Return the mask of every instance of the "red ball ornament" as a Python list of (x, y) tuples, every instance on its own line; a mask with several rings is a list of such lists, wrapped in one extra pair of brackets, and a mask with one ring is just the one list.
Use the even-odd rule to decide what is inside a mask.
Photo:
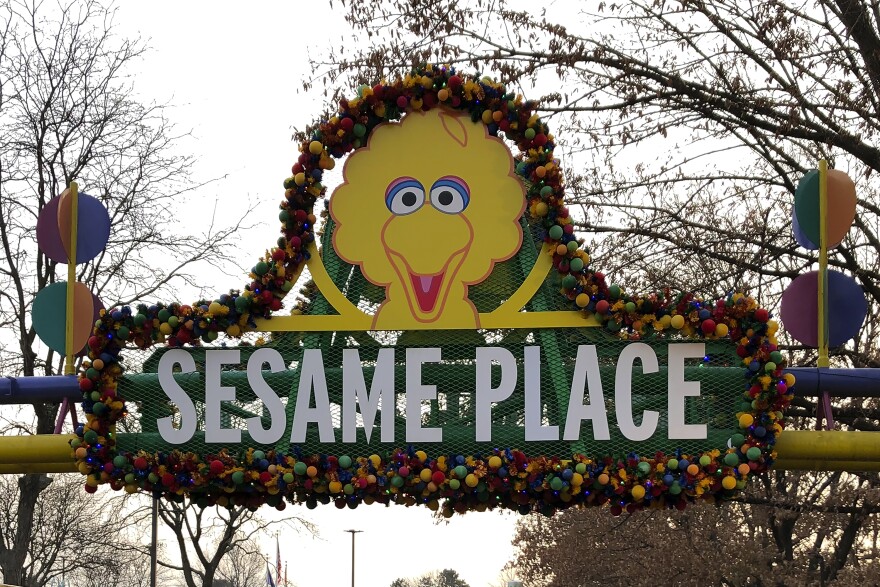
[(93, 383), (90, 379), (84, 378), (79, 379), (79, 387), (81, 391), (89, 391), (93, 389)]
[(272, 259), (276, 261), (283, 261), (286, 255), (285, 251), (282, 249), (278, 248), (273, 251), (272, 255)]
[(340, 127), (347, 132), (353, 131), (354, 124), (354, 120), (351, 118), (343, 118), (340, 122)]
[(704, 334), (709, 335), (715, 332), (716, 324), (714, 320), (710, 319), (705, 319), (701, 324), (701, 328)]
[(763, 308), (758, 308), (754, 314), (755, 319), (761, 322), (767, 322), (769, 319), (769, 311)]
[(104, 471), (108, 473), (112, 473), (114, 469), (114, 467), (113, 463), (108, 461), (108, 462), (104, 463), (103, 468)]
[(384, 86), (380, 84), (378, 84), (372, 87), (373, 95), (378, 99), (382, 99), (384, 92)]
[(91, 336), (88, 340), (88, 344), (90, 348), (95, 349), (99, 349), (102, 344), (102, 338), (95, 336)]
[(294, 236), (289, 239), (289, 243), (291, 247), (294, 251), (298, 250), (301, 246), (301, 240), (298, 236)]
[(147, 460), (143, 457), (138, 457), (134, 459), (133, 465), (137, 469), (142, 470), (146, 469), (148, 465)]
[(161, 478), (162, 482), (163, 485), (167, 487), (171, 487), (174, 483), (175, 480), (173, 475), (170, 473), (164, 473)]
[(403, 109), (408, 105), (408, 100), (406, 96), (399, 96), (396, 101), (398, 108)]
[(600, 314), (604, 314), (608, 312), (609, 308), (609, 304), (607, 300), (599, 300), (596, 304), (596, 312)]
[(223, 462), (219, 460), (213, 460), (210, 464), (210, 472), (214, 475), (218, 475), (222, 474), (225, 470), (225, 466)]
[(532, 140), (532, 144), (537, 147), (540, 147), (546, 144), (548, 139), (546, 135), (542, 133), (535, 135), (534, 139)]
[(292, 166), (291, 172), (292, 170), (292, 175), (295, 175), (301, 172), (303, 172), (303, 165), (298, 162)]
[(444, 473), (440, 471), (435, 471), (432, 475), (432, 481), (438, 486), (444, 483), (446, 478)]
[(260, 473), (259, 478), (260, 478), (260, 482), (265, 485), (266, 484), (272, 479), (272, 475), (269, 472), (265, 471)]
[(273, 298), (269, 303), (270, 309), (273, 311), (281, 310), (282, 304), (281, 300), (277, 298)]
[(86, 492), (92, 494), (94, 494), (97, 490), (97, 486), (92, 486), (88, 484), (85, 484), (84, 487)]
[(457, 75), (451, 75), (448, 80), (447, 83), (450, 88), (453, 89), (460, 87), (462, 83), (461, 77)]

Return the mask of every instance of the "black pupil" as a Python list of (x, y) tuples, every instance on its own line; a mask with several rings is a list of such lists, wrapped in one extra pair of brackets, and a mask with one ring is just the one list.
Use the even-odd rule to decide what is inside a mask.
[(410, 207), (415, 205), (417, 201), (417, 197), (415, 193), (411, 192), (405, 192), (402, 196), (401, 200), (404, 206)]
[(446, 206), (450, 205), (453, 200), (453, 194), (447, 190), (443, 190), (438, 196), (438, 201), (441, 205)]

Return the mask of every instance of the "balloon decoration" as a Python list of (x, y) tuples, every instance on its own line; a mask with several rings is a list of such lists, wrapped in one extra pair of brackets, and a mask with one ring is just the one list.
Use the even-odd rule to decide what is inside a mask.
[[(820, 258), (820, 270), (807, 273), (794, 279), (783, 294), (780, 312), (782, 320), (789, 334), (806, 346), (820, 348), (819, 321), (823, 320), (828, 326), (828, 346), (840, 346), (857, 334), (867, 313), (867, 302), (863, 290), (853, 278), (837, 271), (825, 269)], [(830, 169), (825, 172), (827, 176), (826, 212), (825, 225), (827, 249), (833, 249), (843, 241), (855, 217), (856, 207), (856, 194), (854, 182), (842, 171)], [(810, 250), (819, 249), (821, 225), (820, 180), (823, 173), (818, 170), (811, 170), (805, 174), (797, 186), (792, 214), (792, 226), (795, 238), (799, 245)], [(823, 272), (827, 275), (825, 293), (827, 309), (819, 309), (819, 285)]]
[[(98, 199), (83, 193), (78, 193), (74, 184), (72, 189), (65, 190), (62, 195), (52, 199), (41, 210), (37, 224), (37, 238), (40, 249), (45, 255), (56, 262), (70, 264), (72, 248), (76, 249), (74, 265), (87, 262), (96, 256), (104, 249), (110, 234), (110, 220), (108, 212)], [(63, 355), (81, 353), (102, 307), (100, 300), (83, 283), (75, 282), (73, 296), (73, 349), (66, 349), (67, 299), (67, 282), (57, 282), (41, 290), (34, 299), (32, 313), (33, 325), (40, 339), (50, 348)], [(77, 197), (77, 230), (72, 231), (73, 199)]]
[[(736, 292), (716, 300), (668, 291), (632, 296), (591, 266), (590, 254), (574, 234), (572, 219), (564, 203), (563, 172), (555, 155), (555, 138), (537, 112), (538, 106), (488, 78), (469, 75), (453, 67), (425, 65), (393, 80), (359, 87), (354, 97), (340, 100), (332, 115), (309, 127), (288, 179), (279, 213), (282, 233), (274, 247), (254, 264), (244, 289), (190, 304), (158, 303), (103, 310), (88, 341), (89, 357), (79, 377), (87, 421), (71, 445), (89, 492), (102, 483), (131, 492), (141, 489), (176, 500), (187, 494), (200, 505), (269, 504), (282, 509), (286, 500), (310, 506), (333, 501), (337, 507), (356, 507), (361, 503), (397, 503), (442, 508), (444, 514), (499, 507), (547, 513), (575, 505), (608, 505), (613, 514), (649, 507), (684, 507), (694, 499), (726, 499), (736, 496), (752, 475), (764, 471), (773, 463), (775, 442), (783, 427), (782, 412), (792, 397), (793, 375), (783, 375), (785, 360), (776, 345), (777, 322), (749, 296)], [(527, 189), (527, 217), (551, 249), (561, 295), (571, 309), (596, 316), (610, 336), (631, 340), (681, 337), (702, 340), (725, 338), (735, 341), (744, 372), (743, 407), (732, 424), (740, 431), (729, 439), (729, 449), (690, 454), (575, 455), (568, 460), (525, 453), (526, 447), (501, 447), (486, 454), (431, 454), (429, 447), (408, 446), (383, 454), (340, 455), (262, 452), (199, 454), (177, 451), (133, 454), (117, 451), (113, 426), (125, 413), (125, 400), (117, 395), (117, 384), (123, 371), (122, 352), (126, 347), (193, 346), (214, 341), (221, 334), (236, 338), (254, 325), (254, 319), (278, 311), (307, 258), (306, 245), (314, 240), (314, 203), (326, 193), (322, 175), (348, 153), (365, 146), (375, 126), (439, 106), (465, 112), (485, 125), (491, 135), (505, 138), (519, 150), (515, 170)]]

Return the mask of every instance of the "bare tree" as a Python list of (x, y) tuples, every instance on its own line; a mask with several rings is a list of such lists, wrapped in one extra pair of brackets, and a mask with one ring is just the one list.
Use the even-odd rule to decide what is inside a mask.
[[(835, 366), (878, 367), (878, 335), (880, 331), (880, 209), (876, 206), (880, 165), (880, 8), (872, 0), (819, 0), (807, 4), (783, 0), (755, 3), (726, 0), (663, 2), (648, 0), (549, 5), (538, 12), (510, 1), (390, 0), (370, 3), (346, 2), (348, 22), (371, 40), (368, 47), (340, 46), (313, 63), (315, 81), (340, 90), (404, 73), (421, 63), (444, 63), (489, 74), (542, 103), (542, 120), (550, 124), (566, 174), (566, 197), (587, 236), (597, 269), (629, 291), (645, 293), (665, 287), (719, 296), (733, 289), (749, 289), (766, 307), (777, 309), (782, 288), (816, 262), (816, 253), (798, 248), (791, 233), (790, 212), (797, 181), (823, 157), (855, 179), (859, 198), (853, 229), (830, 256), (830, 266), (854, 276), (869, 300), (868, 320), (854, 341), (832, 351)], [(772, 472), (755, 484), (746, 516), (765, 525), (759, 535), (775, 565), (794, 568), (819, 582), (857, 576), (862, 566), (860, 545), (875, 536), (876, 512), (857, 492), (877, 492), (877, 475), (803, 474)], [(854, 398), (835, 405), (838, 425), (846, 429), (879, 430), (880, 412), (874, 401)], [(790, 413), (794, 427), (811, 427), (816, 405), (811, 398), (797, 398)], [(786, 339), (791, 364), (813, 364), (816, 352)], [(743, 530), (736, 525), (719, 529), (732, 544)]]
[[(198, 187), (190, 179), (191, 157), (174, 153), (182, 134), (166, 119), (164, 106), (138, 102), (131, 84), (131, 67), (144, 55), (145, 45), (138, 39), (119, 38), (114, 32), (113, 11), (92, 0), (47, 3), (37, 0), (1, 0), (0, 5), (0, 287), (0, 324), (5, 335), (0, 343), (0, 364), (4, 373), (29, 376), (58, 374), (63, 358), (40, 350), (29, 315), (34, 294), (58, 278), (56, 264), (38, 251), (33, 229), (40, 211), (74, 179), (108, 208), (112, 224), (110, 243), (93, 261), (77, 267), (77, 276), (109, 305), (118, 305), (169, 291), (175, 283), (187, 282), (192, 263), (217, 261), (224, 242), (240, 226), (208, 227), (203, 234), (171, 234), (175, 223), (158, 221), (174, 215), (174, 206), (181, 196)], [(6, 583), (21, 584), (24, 576), (36, 502), (47, 483), (46, 475), (27, 475), (20, 478), (15, 530), (0, 546), (0, 565)], [(52, 433), (58, 405), (35, 404), (32, 413), (23, 410), (7, 421), (3, 432)]]
[[(274, 526), (281, 525), (294, 531), (304, 531), (316, 534), (316, 527), (305, 519), (293, 516), (285, 519), (268, 521), (257, 515), (255, 510), (243, 505), (217, 506), (210, 508), (201, 508), (191, 501), (173, 501), (161, 500), (159, 506), (159, 518), (176, 536), (180, 561), (179, 565), (163, 559), (159, 561), (160, 566), (180, 572), (187, 587), (210, 587), (219, 579), (230, 580), (229, 570), (237, 562), (248, 563), (248, 558), (259, 552), (254, 547), (257, 537)], [(223, 563), (228, 555), (233, 555), (233, 561)], [(139, 517), (145, 517), (145, 510), (140, 510)], [(260, 573), (261, 577), (265, 580), (265, 573)]]
[[(38, 494), (35, 504), (32, 528), (28, 541), (27, 554), (21, 573), (21, 585), (32, 587), (45, 585), (62, 578), (71, 579), (75, 577), (100, 576), (102, 587), (117, 587), (142, 584), (135, 580), (150, 562), (143, 554), (138, 532), (132, 532), (125, 518), (122, 498), (107, 495), (95, 496), (83, 492), (79, 475), (56, 475), (48, 479), (47, 487)], [(6, 545), (12, 542), (18, 534), (19, 524), (17, 503), (20, 498), (18, 478), (0, 475), (0, 544)], [(75, 583), (86, 585), (85, 580)]]
[(238, 543), (226, 553), (217, 570), (217, 585), (223, 580), (223, 585), (230, 587), (265, 587), (268, 564), (255, 540), (249, 539)]

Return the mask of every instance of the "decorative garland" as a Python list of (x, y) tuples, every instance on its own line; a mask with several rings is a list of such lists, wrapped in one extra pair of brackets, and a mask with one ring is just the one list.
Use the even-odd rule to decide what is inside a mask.
[[(785, 363), (774, 338), (778, 326), (752, 298), (738, 293), (710, 303), (691, 294), (671, 295), (669, 291), (643, 296), (630, 296), (590, 267), (590, 257), (573, 234), (573, 223), (563, 202), (563, 173), (553, 156), (554, 138), (535, 112), (538, 105), (506, 91), (501, 84), (456, 72), (455, 68), (428, 65), (390, 83), (359, 87), (356, 98), (340, 101), (337, 115), (308, 129), (281, 204), (282, 237), (252, 268), (249, 285), (211, 301), (201, 300), (190, 306), (174, 303), (103, 310), (95, 326), (79, 381), (87, 420), (70, 444), (89, 493), (102, 483), (131, 492), (141, 489), (179, 501), (187, 493), (201, 505), (271, 505), (284, 510), (285, 500), (313, 507), (319, 502), (354, 508), (362, 502), (425, 504), (436, 510), (444, 499), (443, 514), (499, 507), (547, 513), (574, 505), (609, 505), (613, 515), (650, 506), (683, 507), (696, 498), (731, 498), (745, 487), (748, 476), (764, 471), (774, 461), (774, 444), (783, 427), (782, 412), (790, 400), (794, 376), (782, 373)], [(749, 381), (744, 397), (750, 407), (736, 415), (742, 432), (730, 438), (730, 448), (695, 454), (629, 455), (625, 458), (575, 456), (568, 460), (529, 455), (512, 446), (481, 455), (439, 455), (409, 447), (370, 456), (282, 454), (251, 449), (235, 457), (225, 451), (206, 456), (181, 452), (129, 454), (116, 450), (114, 424), (125, 415), (125, 400), (117, 395), (117, 382), (123, 371), (121, 350), (130, 345), (143, 349), (162, 343), (176, 347), (214, 341), (222, 331), (234, 339), (254, 325), (253, 319), (278, 311), (307, 255), (304, 248), (314, 240), (314, 203), (327, 192), (321, 182), (324, 171), (334, 169), (335, 160), (362, 146), (376, 126), (413, 112), (441, 106), (469, 113), (473, 121), (482, 121), (493, 136), (503, 135), (518, 146), (516, 172), (527, 186), (529, 220), (542, 228), (544, 241), (552, 246), (554, 266), (561, 276), (561, 292), (576, 309), (598, 316), (606, 331), (628, 340), (677, 336), (702, 339), (730, 338), (735, 341)]]

